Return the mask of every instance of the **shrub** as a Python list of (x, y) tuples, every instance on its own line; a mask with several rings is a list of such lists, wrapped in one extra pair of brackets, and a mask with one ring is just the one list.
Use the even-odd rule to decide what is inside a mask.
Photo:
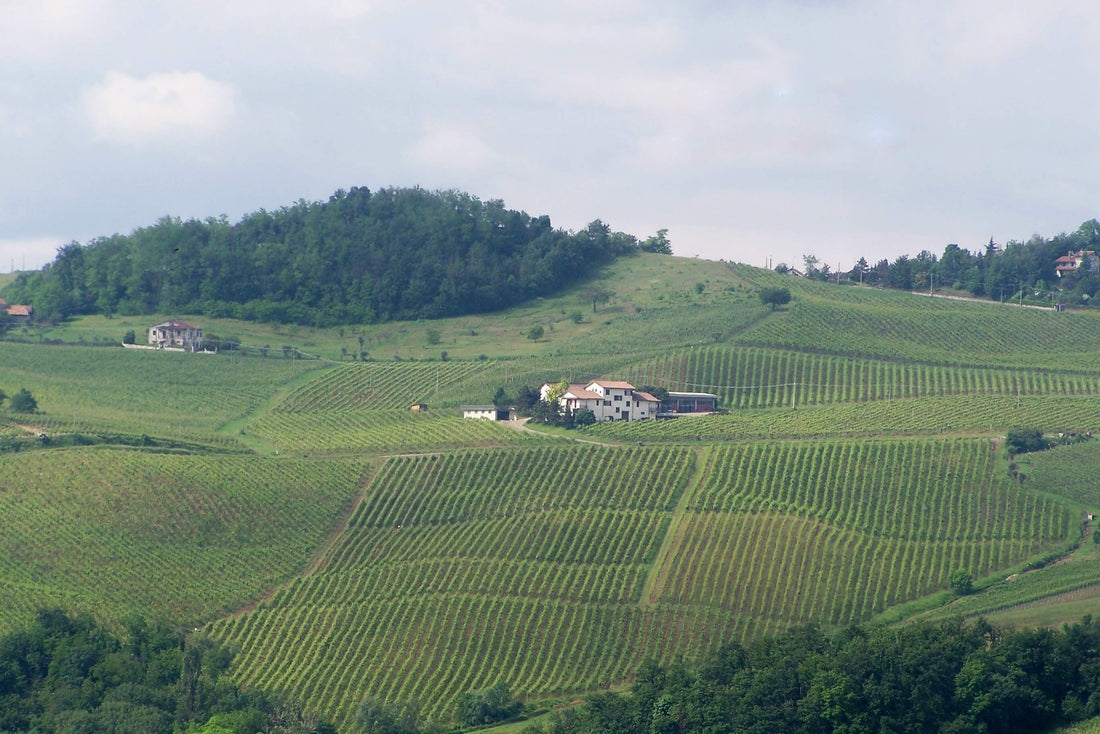
[(1009, 431), (1006, 437), (1006, 447), (1011, 454), (1018, 454), (1044, 450), (1048, 445), (1040, 429), (1031, 427), (1017, 427)]
[(505, 720), (519, 714), (523, 705), (514, 699), (507, 683), (499, 682), (487, 689), (463, 694), (459, 696), (456, 702), (456, 717), (460, 723), (469, 726), (479, 726)]
[(9, 406), (12, 411), (20, 413), (34, 413), (37, 409), (37, 403), (30, 391), (23, 387), (19, 392), (9, 398)]
[(948, 583), (951, 589), (959, 596), (966, 595), (972, 592), (973, 588), (973, 578), (970, 573), (962, 570), (956, 570), (949, 574)]

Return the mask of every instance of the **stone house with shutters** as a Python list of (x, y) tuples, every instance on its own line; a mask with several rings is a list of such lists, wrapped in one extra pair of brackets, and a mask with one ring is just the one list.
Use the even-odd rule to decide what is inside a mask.
[(202, 329), (176, 319), (172, 319), (155, 325), (149, 329), (149, 344), (158, 348), (173, 347), (196, 351), (202, 349)]

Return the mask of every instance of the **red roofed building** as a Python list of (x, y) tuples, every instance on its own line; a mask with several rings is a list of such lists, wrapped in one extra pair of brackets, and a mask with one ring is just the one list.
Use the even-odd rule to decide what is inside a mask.
[(14, 304), (6, 307), (6, 314), (14, 318), (18, 318), (29, 319), (33, 314), (33, 307), (29, 305), (19, 304)]
[[(635, 420), (655, 418), (659, 410), (660, 402), (652, 395), (635, 389), (631, 383), (620, 381), (598, 380), (585, 384), (577, 383), (569, 385), (567, 390), (559, 397), (559, 403), (563, 410), (573, 413), (579, 410), (590, 410), (595, 416), (597, 421), (626, 420)], [(545, 382), (540, 389), (540, 397), (546, 401), (549, 392), (554, 386)]]
[(202, 343), (202, 330), (185, 322), (173, 319), (156, 325), (149, 329), (149, 344), (160, 348), (169, 347), (180, 347), (194, 351), (201, 349)]
[(1055, 273), (1059, 277), (1077, 272), (1078, 270), (1085, 269), (1091, 271), (1096, 271), (1100, 265), (1095, 251), (1083, 250), (1075, 252), (1073, 250), (1066, 255), (1060, 257), (1055, 260)]

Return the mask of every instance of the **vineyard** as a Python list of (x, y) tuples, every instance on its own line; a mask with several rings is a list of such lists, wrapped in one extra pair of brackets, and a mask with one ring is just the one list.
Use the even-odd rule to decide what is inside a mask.
[(1095, 354), (1100, 348), (1100, 313), (1059, 313), (987, 302), (966, 302), (923, 296), (913, 293), (854, 287), (836, 287), (741, 266), (733, 270), (753, 282), (789, 287), (794, 297), (788, 311), (750, 327), (736, 338), (737, 342), (847, 355), (882, 357), (930, 363), (1064, 369), (1095, 370)]
[[(525, 699), (568, 698), (626, 683), (645, 660), (693, 659), (728, 641), (747, 641), (805, 622), (836, 629), (850, 624), (989, 614), (1097, 598), (1100, 548), (1081, 535), (1083, 512), (1100, 510), (1100, 441), (1008, 459), (1001, 445), (1010, 428), (1033, 425), (1047, 433), (1100, 431), (1100, 322), (1093, 313), (1056, 313), (813, 282), (746, 267), (653, 256), (626, 259), (595, 279), (615, 292), (596, 312), (573, 291), (504, 312), (457, 319), (308, 332), (329, 361), (17, 344), (0, 345), (0, 389), (33, 391), (39, 413), (0, 412), (0, 592), (6, 600), (0, 631), (24, 623), (41, 604), (88, 611), (113, 624), (133, 611), (178, 626), (200, 626), (240, 649), (233, 672), (241, 684), (282, 691), (336, 719), (345, 732), (364, 695), (387, 701), (418, 699), (426, 715), (447, 720), (458, 695), (503, 681)], [(458, 418), (458, 405), (491, 403), (496, 389), (602, 378), (719, 395), (726, 414), (537, 431)], [(789, 286), (794, 300), (774, 313), (757, 299), (756, 285)], [(948, 576), (959, 569), (975, 576), (977, 593), (956, 599), (947, 592)], [(402, 353), (392, 361), (336, 361), (361, 336), (371, 355)], [(116, 436), (115, 447), (85, 446), (75, 434)], [(523, 336), (533, 324), (546, 328), (540, 341)]]
[(0, 614), (0, 630), (27, 622), (39, 605), (58, 604), (115, 621), (130, 612), (187, 625), (200, 623), (247, 603), (300, 570), (310, 554), (354, 496), (365, 466), (359, 462), (268, 461), (243, 457), (202, 457), (149, 454), (131, 450), (69, 449), (0, 457), (0, 581), (6, 602)]
[(484, 361), (450, 362), (432, 363), (380, 362), (341, 365), (294, 391), (276, 410), (293, 413), (367, 410), (406, 409), (414, 403), (427, 402), (438, 404), (440, 393), (451, 395), (458, 393), (481, 373), (494, 371), (496, 363)]
[(1086, 441), (1078, 444), (1056, 447), (1052, 449), (1019, 457), (1020, 470), (1025, 476), (1024, 485), (1033, 490), (1060, 496), (1081, 504), (1094, 514), (1100, 510), (1100, 442)]
[(1100, 395), (1100, 376), (1093, 374), (1022, 370), (966, 368), (831, 356), (825, 354), (753, 347), (709, 346), (687, 350), (667, 351), (654, 358), (629, 366), (626, 378), (638, 385), (659, 385), (671, 390), (718, 393), (722, 407), (735, 410), (957, 395)]
[[(698, 654), (722, 639), (746, 640), (808, 620), (837, 625), (865, 621), (888, 606), (942, 589), (951, 570), (964, 567), (980, 577), (1064, 545), (1075, 530), (1072, 513), (1054, 500), (1037, 497), (994, 475), (989, 441), (949, 440), (758, 443), (710, 448), (702, 453), (674, 447), (606, 449), (555, 445), (388, 460), (374, 478), (343, 533), (306, 575), (284, 586), (252, 612), (211, 625), (213, 634), (242, 645), (239, 675), (251, 683), (289, 692), (346, 720), (363, 695), (392, 700), (416, 698), (434, 715), (446, 715), (455, 696), (505, 679), (522, 695), (541, 697), (600, 687), (623, 679), (644, 659)], [(643, 591), (652, 575), (652, 594)]]
[(738, 614), (794, 623), (814, 620), (843, 625), (863, 620), (895, 604), (944, 588), (950, 570), (961, 568), (981, 577), (1066, 543), (1075, 534), (1074, 514), (1057, 502), (1024, 492), (992, 471), (990, 443), (976, 440), (922, 440), (918, 441), (761, 443), (714, 448), (690, 504), (682, 532), (676, 536), (673, 559), (657, 579), (658, 599), (670, 603), (731, 607)]
[(1094, 431), (1100, 429), (1100, 396), (1032, 396), (1025, 398), (991, 395), (963, 395), (858, 403), (841, 403), (796, 409), (745, 410), (725, 415), (682, 417), (675, 420), (601, 423), (585, 429), (582, 434), (599, 440), (641, 441), (719, 441), (766, 438), (965, 434), (996, 436), (1017, 425), (1035, 425), (1050, 433), (1064, 431)]
[(679, 493), (685, 489), (694, 465), (692, 452), (674, 449), (592, 449), (558, 446), (388, 460), (374, 479), (343, 534), (308, 575), (287, 586), (252, 613), (211, 625), (213, 634), (242, 643), (241, 677), (252, 682), (289, 691), (344, 718), (365, 693), (391, 699), (414, 695), (435, 714), (444, 714), (457, 693), (490, 685), (503, 676), (524, 693), (582, 690), (624, 678), (642, 653), (626, 649), (618, 632), (647, 629), (669, 616), (637, 607), (641, 586)]
[(317, 368), (319, 363), (293, 360), (248, 358), (230, 354), (211, 355), (168, 353), (154, 351), (33, 345), (5, 343), (0, 351), (0, 388), (10, 394), (25, 386), (37, 399), (40, 415), (22, 417), (21, 421), (47, 433), (64, 431), (128, 433), (225, 443), (228, 439), (215, 435), (219, 426), (256, 408), (269, 396), (273, 388)]
[(345, 453), (354, 451), (373, 452), (413, 452), (431, 449), (499, 445), (540, 439), (488, 420), (470, 420), (452, 415), (417, 414), (406, 410), (334, 411), (308, 413), (271, 412), (248, 424), (246, 432), (267, 441), (283, 454), (302, 452)]

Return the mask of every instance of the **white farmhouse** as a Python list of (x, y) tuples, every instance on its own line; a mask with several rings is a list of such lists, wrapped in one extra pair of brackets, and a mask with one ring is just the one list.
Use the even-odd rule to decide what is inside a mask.
[[(586, 409), (592, 411), (598, 421), (624, 420), (625, 421), (655, 418), (661, 402), (648, 393), (636, 390), (632, 383), (621, 381), (598, 380), (585, 384), (570, 384), (559, 400), (562, 409), (569, 412)], [(550, 390), (556, 386), (545, 382), (540, 389), (540, 398), (546, 400)]]

